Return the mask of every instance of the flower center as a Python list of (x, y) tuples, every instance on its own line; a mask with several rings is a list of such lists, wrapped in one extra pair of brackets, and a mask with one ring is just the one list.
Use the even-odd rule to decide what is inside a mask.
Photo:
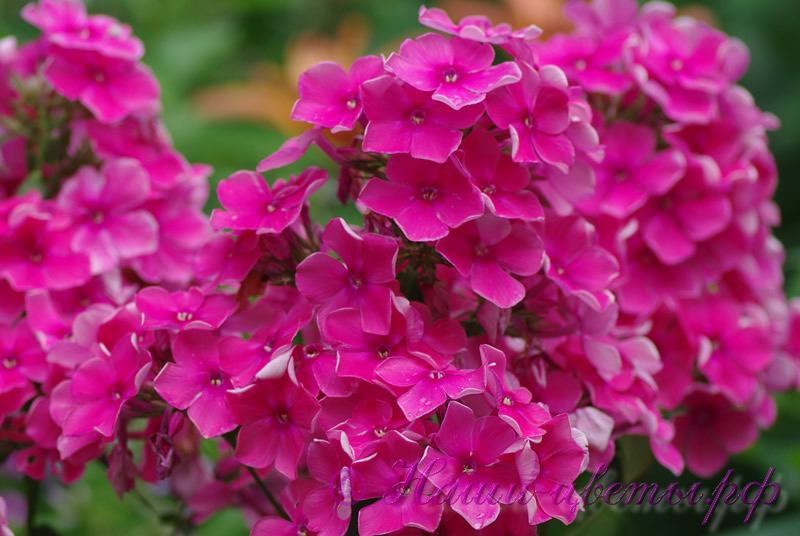
[(437, 196), (438, 192), (436, 188), (432, 186), (425, 186), (420, 189), (421, 198), (427, 201), (433, 201)]
[(106, 78), (104, 73), (100, 72), (96, 72), (94, 75), (94, 80), (98, 83), (102, 83), (104, 82)]
[(475, 472), (475, 468), (470, 464), (464, 464), (462, 467), (462, 472), (465, 474), (472, 474)]
[(383, 437), (386, 433), (387, 431), (385, 427), (381, 428), (376, 428), (374, 431), (375, 436), (376, 436), (379, 438)]
[(359, 276), (356, 275), (351, 277), (351, 284), (356, 288), (358, 288), (363, 285), (363, 279)]
[(98, 211), (99, 212), (95, 212), (92, 216), (92, 220), (95, 224), (99, 224), (103, 222), (104, 220), (104, 215), (102, 212)]
[(523, 121), (524, 125), (529, 128), (531, 127), (532, 123), (532, 119), (529, 117), (525, 117)]
[(17, 364), (16, 358), (12, 357), (8, 357), (4, 359), (3, 359), (2, 363), (5, 368), (8, 369), (14, 368)]
[(413, 112), (411, 116), (411, 120), (417, 125), (421, 124), (424, 120), (424, 114), (422, 111), (418, 110), (414, 112)]
[(512, 406), (513, 405), (513, 401), (510, 396), (505, 396), (503, 400), (503, 404), (508, 406)]
[(615, 177), (616, 182), (623, 182), (627, 177), (627, 173), (621, 170), (616, 172)]
[(122, 397), (121, 393), (119, 391), (115, 391), (113, 394), (113, 398), (116, 400), (120, 400)]
[(352, 96), (346, 103), (347, 108), (351, 110), (355, 109), (357, 106), (358, 102), (356, 97)]
[(273, 352), (272, 351), (273, 349), (271, 345), (270, 344), (266, 344), (265, 346), (264, 344), (263, 350), (267, 353)]
[(220, 378), (212, 378), (210, 382), (212, 386), (221, 386), (222, 384), (222, 379)]
[(192, 319), (192, 314), (187, 312), (177, 312), (176, 317), (179, 322), (183, 322), (188, 321)]
[(683, 69), (684, 65), (683, 61), (679, 59), (673, 59), (670, 64), (671, 68), (676, 71)]
[(496, 189), (495, 185), (491, 184), (487, 184), (482, 188), (482, 192), (488, 194), (488, 195), (492, 195), (496, 193)]
[(318, 348), (314, 345), (308, 345), (304, 347), (304, 353), (307, 358), (312, 358), (312, 359), (318, 356), (320, 352)]
[(489, 250), (488, 246), (482, 243), (480, 243), (474, 246), (474, 252), (475, 256), (481, 258), (486, 256), (489, 254)]
[(278, 418), (279, 418), (280, 421), (284, 423), (288, 423), (289, 419), (288, 414), (284, 413), (281, 413)]
[(456, 82), (458, 78), (458, 73), (453, 69), (448, 69), (443, 73), (445, 82), (452, 83), (452, 82)]
[(36, 252), (31, 254), (30, 259), (32, 263), (37, 264), (42, 262), (42, 256), (40, 253)]
[(438, 380), (444, 377), (444, 373), (440, 371), (432, 371), (429, 375), (430, 379)]
[(587, 67), (587, 63), (584, 59), (580, 59), (576, 61), (574, 65), (576, 70), (581, 71), (585, 70)]
[(387, 358), (389, 354), (389, 349), (384, 346), (380, 346), (377, 350), (377, 356), (381, 359), (385, 359)]
[(88, 29), (84, 29), (79, 33), (79, 37), (82, 39), (87, 39), (90, 37), (90, 33)]

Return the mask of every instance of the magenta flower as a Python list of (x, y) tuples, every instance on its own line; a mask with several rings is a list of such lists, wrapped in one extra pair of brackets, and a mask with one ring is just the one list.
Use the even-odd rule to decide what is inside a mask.
[(416, 38), (405, 40), (397, 53), (392, 53), (386, 62), (386, 69), (396, 75), (405, 82), (421, 91), (433, 91), (432, 99), (444, 103), (457, 110), (465, 106), (482, 102), (488, 92), (498, 87), (519, 81), (521, 75), (519, 67), (514, 62), (507, 62), (492, 66), (494, 51), (490, 45), (458, 37), (447, 39), (439, 34), (429, 33)]
[(86, 434), (94, 430), (106, 437), (113, 436), (122, 406), (138, 393), (151, 367), (151, 358), (147, 350), (136, 347), (135, 336), (123, 338), (114, 346), (110, 353), (85, 361), (76, 371), (71, 380), (71, 394), (75, 405), (67, 414), (63, 423), (63, 433), (68, 436), (76, 436)]
[(328, 222), (322, 237), (323, 243), (342, 259), (344, 265), (326, 253), (318, 252), (309, 256), (297, 266), (296, 281), (298, 290), (311, 301), (323, 304), (323, 313), (346, 307), (356, 307), (360, 312), (361, 326), (364, 331), (378, 335), (385, 335), (390, 332), (392, 290), (386, 285), (395, 280), (395, 270), (398, 248), (395, 240), (369, 232), (359, 236), (339, 217)]
[(49, 41), (66, 49), (95, 50), (105, 55), (138, 61), (144, 53), (144, 48), (140, 40), (132, 36), (131, 28), (110, 17), (103, 15), (88, 16), (83, 3), (72, 0), (40, 0), (38, 4), (29, 4), (22, 9), (21, 14), (22, 18), (42, 31)]
[(157, 83), (150, 70), (140, 63), (119, 58), (112, 58), (95, 51), (59, 48), (57, 52), (49, 57), (44, 68), (44, 77), (58, 93), (71, 100), (78, 100), (91, 111), (100, 122), (107, 123), (117, 121), (133, 113), (157, 108), (160, 90)]
[(462, 276), (469, 278), (471, 287), (474, 292), (502, 308), (513, 307), (525, 297), (525, 289), (522, 283), (512, 277), (508, 272), (525, 276), (534, 274), (541, 268), (543, 259), (543, 250), (541, 238), (531, 226), (523, 222), (512, 222), (487, 214), (477, 220), (467, 222), (452, 231), (437, 243), (436, 250), (452, 263)]
[(606, 213), (620, 219), (625, 218), (644, 205), (650, 196), (660, 196), (668, 192), (683, 175), (686, 167), (686, 159), (680, 151), (673, 149), (656, 152), (656, 134), (651, 128), (624, 121), (613, 123), (603, 136), (605, 147), (605, 158), (603, 164), (596, 171), (597, 176), (596, 195), (584, 205)]
[(575, 160), (575, 148), (565, 132), (570, 125), (569, 97), (566, 78), (563, 72), (557, 67), (550, 65), (541, 68), (538, 72), (525, 63), (521, 63), (522, 78), (519, 82), (496, 90), (489, 94), (486, 99), (486, 110), (492, 120), (498, 127), (509, 129), (512, 142), (512, 159), (517, 162), (543, 162), (555, 166), (564, 173), (568, 172)]
[[(368, 390), (360, 391), (358, 395), (365, 395), (352, 412), (352, 416), (338, 424), (335, 428), (345, 432), (357, 458), (362, 459), (374, 452), (376, 447), (390, 431), (400, 432), (405, 438), (419, 439), (425, 436), (424, 424), (418, 420), (409, 422), (395, 402), (394, 398), (384, 389), (373, 384), (369, 385), (376, 393)], [(341, 409), (334, 406), (333, 411), (337, 412)], [(324, 423), (324, 418), (320, 417), (320, 423)], [(334, 399), (330, 398), (328, 408)], [(336, 419), (340, 420), (342, 416), (336, 415)], [(327, 407), (323, 403), (323, 413)]]
[(239, 462), (250, 467), (261, 468), (273, 465), (277, 471), (290, 479), (296, 478), (298, 463), (303, 453), (312, 423), (320, 408), (319, 402), (297, 383), (291, 359), (287, 369), (281, 376), (258, 380), (249, 386), (228, 392), (227, 398), (236, 422), (242, 424), (236, 443), (236, 456)]
[(325, 340), (329, 342), (338, 353), (337, 375), (360, 378), (366, 381), (373, 381), (375, 368), (384, 360), (391, 357), (409, 356), (404, 344), (404, 340), (408, 326), (406, 317), (393, 305), (389, 332), (385, 335), (376, 335), (364, 332), (361, 326), (361, 313), (354, 308), (339, 309), (327, 315), (321, 323), (321, 332)]
[(547, 217), (544, 236), (545, 250), (544, 269), (547, 277), (556, 283), (565, 293), (573, 295), (580, 299), (595, 310), (604, 310), (613, 298), (607, 289), (609, 283), (619, 275), (619, 263), (613, 255), (598, 245), (597, 233), (591, 224), (576, 215), (563, 218)]
[[(533, 478), (533, 485), (526, 489), (535, 491), (532, 497), (528, 494), (519, 502), (525, 502), (528, 512), (529, 524), (539, 524), (554, 518), (568, 525), (574, 520), (582, 504), (575, 505), (574, 501), (580, 499), (573, 487), (573, 483), (584, 470), (587, 462), (587, 443), (582, 433), (575, 434), (568, 415), (562, 413), (541, 426), (546, 432), (539, 443), (527, 443), (517, 456), (517, 466), (527, 487)], [(565, 495), (572, 493), (565, 501)]]
[(732, 219), (732, 209), (730, 201), (726, 194), (717, 187), (719, 180), (719, 169), (713, 161), (695, 159), (690, 161), (685, 174), (669, 192), (659, 198), (655, 198), (644, 208), (641, 216), (642, 236), (645, 242), (662, 263), (670, 265), (674, 265), (689, 259), (697, 250), (697, 243), (708, 239), (724, 230)]
[(386, 534), (410, 525), (433, 533), (439, 524), (442, 514), (443, 502), (426, 497), (436, 489), (411, 489), (417, 486), (424, 486), (418, 479), (414, 479), (416, 471), (415, 467), (422, 456), (422, 449), (417, 442), (407, 438), (396, 431), (389, 431), (376, 448), (375, 455), (360, 459), (353, 463), (352, 468), (353, 473), (364, 479), (364, 499), (379, 498), (359, 511), (358, 532), (360, 536), (370, 536)]
[(479, 194), (451, 161), (441, 165), (401, 155), (390, 158), (386, 168), (387, 181), (372, 178), (360, 193), (358, 200), (371, 210), (393, 219), (410, 241), (430, 241), (445, 237), (451, 229), (484, 213), (483, 202)]
[(385, 74), (382, 59), (376, 56), (366, 56), (357, 59), (346, 73), (339, 64), (332, 62), (320, 62), (301, 75), (298, 83), (299, 99), (295, 104), (291, 114), (291, 119), (330, 128), (333, 133), (352, 130), (362, 111), (362, 107), (359, 89), (362, 83)]
[(218, 229), (226, 228), (236, 230), (254, 230), (258, 233), (280, 233), (294, 222), (298, 217), (309, 196), (321, 188), (327, 180), (327, 172), (312, 166), (296, 177), (293, 177), (287, 182), (280, 178), (270, 187), (259, 173), (247, 171), (240, 171), (221, 181), (217, 190), (220, 202), (227, 211), (214, 210), (211, 219), (212, 226)]
[(730, 456), (743, 451), (755, 441), (758, 435), (758, 427), (752, 415), (745, 411), (736, 408), (727, 398), (720, 394), (714, 394), (712, 390), (699, 384), (683, 401), (688, 411), (675, 417), (675, 434), (673, 443), (684, 455), (688, 469), (698, 476), (705, 478), (712, 476), (722, 469)]
[(295, 536), (305, 534), (309, 536), (317, 536), (317, 532), (310, 531), (307, 527), (308, 517), (304, 510), (305, 499), (311, 491), (318, 489), (321, 485), (311, 479), (300, 479), (292, 481), (284, 488), (280, 498), (280, 504), (289, 517), (289, 520), (273, 516), (261, 518), (253, 525), (250, 536)]
[(130, 159), (106, 161), (101, 172), (86, 165), (63, 184), (56, 202), (74, 218), (74, 232), (71, 242), (72, 250), (85, 252), (89, 256), (93, 274), (105, 272), (118, 264), (120, 259), (127, 259), (154, 253), (158, 247), (158, 224), (154, 217), (142, 207), (150, 191), (150, 182), (147, 174), (137, 161)]
[(488, 18), (483, 16), (465, 16), (455, 25), (445, 11), (437, 8), (428, 9), (424, 6), (420, 6), (418, 20), (422, 24), (436, 30), (470, 40), (498, 45), (506, 44), (510, 39), (532, 40), (543, 34), (541, 29), (533, 25), (513, 32), (509, 24), (499, 24), (494, 26)]
[(91, 276), (89, 258), (81, 253), (73, 253), (69, 247), (70, 237), (62, 227), (68, 220), (52, 217), (29, 205), (19, 205), (8, 218), (10, 229), (0, 235), (0, 275), (4, 276), (15, 290), (22, 291), (34, 289), (64, 289), (81, 285), (87, 282)]
[(363, 83), (361, 90), (364, 112), (369, 122), (366, 128), (362, 145), (363, 151), (392, 154), (405, 153), (417, 158), (443, 163), (457, 148), (463, 136), (460, 130), (472, 126), (483, 113), (483, 108), (477, 105), (464, 107), (458, 110), (431, 99), (431, 94), (420, 91), (388, 75)]
[(322, 536), (343, 536), (348, 528), (352, 512), (352, 504), (363, 498), (363, 480), (351, 470), (354, 456), (344, 436), (340, 435), (339, 439), (334, 441), (316, 440), (309, 445), (307, 458), (309, 471), (314, 479), (323, 485), (309, 493), (304, 505), (309, 517), (308, 527)]
[(510, 463), (499, 461), (500, 455), (519, 449), (514, 445), (517, 437), (512, 428), (498, 417), (490, 416), (477, 418), (471, 408), (451, 401), (434, 441), (435, 447), (429, 445), (418, 465), (422, 474), (448, 496), (452, 493), (455, 500), (450, 501), (450, 507), (467, 520), (474, 529), (479, 530), (494, 522), (500, 512), (500, 502), (512, 503), (519, 495), (520, 482), (516, 467)]
[(48, 371), (48, 365), (45, 354), (39, 342), (30, 328), (26, 319), (22, 319), (15, 326), (7, 326), (0, 323), (0, 393), (5, 393), (13, 389), (30, 387), (31, 382), (41, 383), (45, 381)]
[(153, 382), (154, 389), (168, 403), (178, 409), (186, 410), (189, 418), (204, 438), (215, 437), (235, 429), (237, 425), (232, 416), (231, 409), (224, 394), (232, 387), (228, 371), (224, 369), (220, 362), (217, 337), (209, 332), (181, 332), (174, 340), (172, 346), (173, 363), (167, 363), (161, 370)]
[(144, 327), (148, 329), (171, 329), (176, 330), (201, 329), (213, 330), (219, 327), (239, 306), (235, 296), (216, 293), (205, 295), (198, 287), (192, 287), (187, 291), (177, 291), (171, 294), (161, 287), (146, 287), (137, 294), (135, 300), (137, 308), (144, 317)]
[(418, 358), (397, 357), (388, 359), (379, 365), (375, 372), (377, 376), (389, 384), (398, 387), (410, 388), (397, 398), (397, 403), (410, 421), (421, 417), (433, 411), (450, 399), (458, 399), (467, 395), (484, 393), (486, 386), (486, 369), (482, 367), (477, 369), (458, 369), (452, 365), (440, 368), (436, 368), (426, 361)]
[(495, 215), (506, 219), (539, 220), (544, 219), (544, 211), (536, 195), (526, 188), (531, 184), (530, 172), (522, 166), (514, 163), (509, 155), (502, 153), (500, 146), (492, 135), (482, 128), (476, 127), (462, 143), (463, 157), (459, 157), (468, 173), (470, 180), (480, 192), (487, 208)]
[(525, 438), (536, 438), (544, 435), (545, 431), (540, 426), (551, 418), (550, 412), (538, 402), (533, 402), (531, 392), (527, 389), (518, 385), (518, 380), (506, 370), (506, 357), (504, 352), (491, 346), (483, 344), (479, 348), (481, 359), (487, 371), (487, 396), (497, 409), (497, 415), (512, 427), (519, 436)]

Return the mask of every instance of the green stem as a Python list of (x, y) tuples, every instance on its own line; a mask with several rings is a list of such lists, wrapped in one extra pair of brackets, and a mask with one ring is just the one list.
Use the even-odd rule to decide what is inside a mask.
[(252, 467), (246, 467), (258, 486), (275, 509), (280, 516), (288, 521), (291, 521), (288, 515), (285, 511), (275, 499), (269, 490), (256, 472)]
[(27, 505), (26, 528), (28, 534), (30, 535), (34, 534), (35, 519), (38, 512), (39, 500), (41, 493), (41, 482), (35, 480), (30, 477), (26, 476), (24, 480), (25, 484), (25, 488)]

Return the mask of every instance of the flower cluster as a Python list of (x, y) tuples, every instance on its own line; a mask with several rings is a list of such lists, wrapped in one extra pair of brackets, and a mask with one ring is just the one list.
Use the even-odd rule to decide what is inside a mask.
[(24, 7), (22, 17), (42, 31), (38, 39), (20, 46), (11, 37), (0, 40), (0, 423), (0, 457), (7, 458), (10, 445), (16, 470), (41, 480), (49, 469), (67, 483), (79, 478), (86, 463), (103, 455), (109, 444), (115, 447), (106, 458), (111, 476), (127, 465), (123, 423), (134, 415), (153, 413), (142, 393), (152, 379), (151, 334), (145, 333), (132, 301), (138, 290), (153, 284), (183, 289), (195, 278), (194, 259), (211, 236), (211, 228), (202, 211), (208, 192), (208, 168), (189, 164), (173, 147), (159, 118), (159, 85), (141, 59), (144, 52), (141, 42), (132, 36), (130, 28), (107, 16), (87, 15), (83, 4), (74, 1), (46, 0)]
[[(738, 81), (749, 60), (743, 44), (658, 2), (638, 9), (635, 0), (573, 1), (567, 5), (577, 30), (539, 43), (537, 27), (517, 31), (476, 16), (454, 23), (442, 10), (421, 8), (419, 22), (439, 32), (407, 40), (388, 58), (366, 56), (348, 68), (322, 62), (302, 75), (292, 118), (313, 125), (249, 171), (239, 171), (218, 184), (219, 209), (210, 216), (211, 237), (199, 209), (205, 198), (203, 168), (188, 165), (170, 148), (156, 119), (156, 85), (138, 60), (143, 50), (126, 27), (65, 0), (43, 0), (22, 13), (44, 36), (18, 50), (7, 40), (0, 49), (0, 111), (11, 137), (2, 145), (9, 196), (27, 175), (37, 174), (47, 198), (29, 192), (0, 203), (0, 353), (0, 411), (18, 470), (42, 479), (48, 461), (66, 482), (76, 479), (87, 461), (102, 457), (120, 495), (142, 481), (169, 480), (173, 494), (188, 505), (195, 523), (232, 504), (258, 517), (251, 534), (371, 535), (532, 533), (547, 520), (574, 521), (578, 506), (558, 499), (583, 471), (611, 461), (620, 435), (644, 436), (656, 460), (675, 473), (712, 474), (775, 420), (773, 393), (798, 385), (800, 307), (788, 303), (782, 291), (782, 249), (770, 231), (779, 221), (772, 198), (777, 174), (765, 135), (778, 121), (758, 110)], [(298, 161), (314, 143), (339, 167), (337, 198), (358, 208), (360, 221), (311, 222), (308, 201), (329, 179), (317, 166), (269, 184), (260, 173)], [(349, 146), (335, 147), (325, 134), (352, 131)], [(219, 451), (213, 461), (201, 453), (204, 440), (215, 440)], [(20, 150), (41, 159), (31, 171)], [(62, 137), (63, 155), (48, 148)]]

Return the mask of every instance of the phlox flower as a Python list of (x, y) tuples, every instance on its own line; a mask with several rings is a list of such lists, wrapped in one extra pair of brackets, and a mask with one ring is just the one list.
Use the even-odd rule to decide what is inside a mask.
[(121, 259), (127, 259), (154, 253), (158, 247), (158, 223), (151, 213), (143, 209), (142, 204), (147, 200), (150, 189), (150, 183), (146, 172), (135, 159), (119, 159), (105, 162), (101, 171), (88, 166), (83, 167), (71, 178), (64, 182), (57, 199), (57, 204), (74, 218), (71, 246), (76, 251), (86, 252), (90, 259), (93, 274), (104, 272), (116, 266)]
[(205, 331), (191, 333), (185, 332), (178, 334), (173, 341), (172, 348), (173, 362), (167, 363), (161, 370), (153, 382), (154, 389), (171, 405), (178, 409), (187, 410), (187, 415), (204, 438), (215, 437), (230, 431), (236, 427), (225, 393), (232, 388), (230, 374), (220, 361), (217, 336)]
[(299, 99), (295, 104), (291, 114), (293, 120), (306, 122), (328, 128), (333, 132), (352, 130), (361, 114), (362, 106), (359, 89), (363, 82), (384, 75), (383, 60), (376, 56), (366, 56), (356, 59), (348, 72), (334, 62), (320, 62), (301, 75), (298, 82)]
[(388, 181), (373, 179), (368, 182), (359, 195), (358, 200), (369, 209), (394, 220), (410, 241), (430, 241), (445, 237), (451, 229), (482, 215), (484, 211), (483, 202), (480, 195), (452, 161), (440, 165), (398, 154), (389, 160), (386, 170)]
[(219, 327), (239, 306), (235, 296), (225, 294), (215, 293), (205, 295), (198, 287), (192, 287), (187, 291), (177, 291), (171, 294), (161, 287), (152, 286), (142, 289), (135, 297), (136, 307), (143, 316), (145, 329), (171, 329), (176, 330), (201, 329), (213, 330)]
[(278, 234), (295, 222), (299, 216), (309, 197), (323, 186), (327, 179), (327, 173), (320, 169), (311, 167), (296, 177), (292, 177), (288, 182), (280, 178), (270, 187), (259, 173), (247, 171), (240, 171), (221, 181), (217, 190), (220, 202), (226, 211), (217, 209), (212, 213), (211, 222), (212, 226), (218, 229), (225, 228), (236, 230), (253, 230), (260, 234), (265, 233)]
[(137, 347), (134, 336), (120, 340), (109, 353), (104, 353), (99, 357), (93, 357), (79, 366), (69, 382), (72, 398), (75, 404), (64, 417), (63, 432), (66, 436), (76, 436), (95, 431), (107, 437), (113, 436), (122, 406), (138, 393), (151, 367), (151, 359), (148, 351)]
[(357, 234), (339, 217), (328, 222), (322, 237), (323, 243), (340, 257), (343, 263), (336, 260), (326, 253), (318, 252), (307, 257), (297, 268), (296, 280), (298, 290), (311, 301), (323, 304), (323, 313), (346, 307), (355, 307), (360, 311), (361, 327), (365, 332), (384, 336), (390, 332), (392, 292), (388, 284), (395, 280), (395, 267), (398, 251), (397, 243), (390, 238), (372, 233)]
[(365, 114), (368, 120), (362, 145), (363, 151), (390, 154), (405, 153), (417, 158), (443, 163), (457, 149), (462, 137), (461, 129), (471, 127), (483, 113), (483, 107), (479, 105), (468, 105), (456, 110), (446, 104), (433, 100), (430, 92), (423, 92), (388, 75), (361, 84), (361, 95)]
[(437, 243), (436, 250), (452, 263), (462, 276), (469, 278), (471, 287), (474, 292), (502, 308), (508, 308), (520, 302), (525, 297), (525, 289), (522, 283), (512, 277), (510, 273), (527, 276), (536, 273), (542, 266), (543, 254), (542, 241), (538, 234), (530, 225), (524, 222), (513, 222), (487, 214), (479, 219), (467, 222), (452, 231)]
[(497, 45), (502, 45), (513, 39), (529, 40), (537, 38), (542, 34), (542, 30), (536, 26), (532, 25), (514, 32), (508, 24), (493, 25), (487, 17), (481, 16), (465, 16), (456, 25), (450, 18), (445, 11), (437, 8), (428, 8), (420, 6), (418, 17), (420, 23), (433, 29), (467, 39), (484, 43), (489, 43)]
[(422, 91), (433, 91), (431, 98), (436, 101), (442, 102), (454, 109), (460, 109), (465, 106), (482, 102), (488, 92), (498, 87), (518, 81), (521, 75), (519, 67), (514, 62), (509, 62), (493, 65), (494, 51), (490, 45), (458, 37), (448, 39), (438, 34), (429, 33), (414, 39), (408, 39), (401, 45), (398, 53), (392, 53), (386, 61), (386, 69), (408, 84)]
[(59, 48), (56, 53), (50, 56), (44, 68), (44, 77), (58, 93), (71, 100), (78, 101), (89, 109), (98, 120), (104, 123), (111, 123), (122, 119), (129, 115), (142, 111), (149, 111), (157, 107), (160, 92), (158, 84), (150, 70), (142, 64), (134, 61), (106, 56), (96, 51)]

